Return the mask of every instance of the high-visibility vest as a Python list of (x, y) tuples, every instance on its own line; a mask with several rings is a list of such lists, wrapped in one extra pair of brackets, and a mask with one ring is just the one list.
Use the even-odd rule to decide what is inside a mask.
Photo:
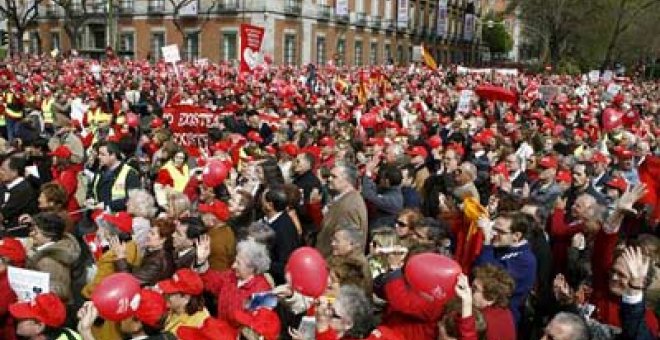
[(22, 108), (14, 102), (14, 94), (10, 92), (8, 92), (5, 96), (5, 102), (6, 108), (5, 110), (6, 116), (12, 119), (19, 120), (23, 118), (23, 115)]
[(44, 123), (49, 124), (53, 124), (54, 122), (54, 114), (52, 108), (53, 102), (54, 104), (54, 100), (53, 96), (43, 100), (41, 106), (41, 110), (43, 115), (44, 121)]
[(186, 186), (189, 179), (189, 166), (184, 164), (181, 171), (174, 165), (172, 161), (168, 161), (162, 168), (168, 171), (173, 180), (174, 184), (174, 189), (178, 192), (183, 192)]
[[(121, 167), (120, 171), (115, 179), (111, 188), (111, 201), (120, 200), (127, 198), (126, 181), (129, 173), (132, 169), (129, 165), (124, 163)], [(97, 190), (98, 183), (101, 177), (101, 174), (98, 174), (95, 179), (93, 185), (93, 190), (95, 201), (99, 202)]]
[(103, 123), (110, 124), (112, 119), (112, 115), (110, 114), (104, 113), (100, 108), (96, 108), (96, 110), (91, 110), (87, 112), (87, 123), (88, 123), (90, 127), (95, 128), (99, 125)]

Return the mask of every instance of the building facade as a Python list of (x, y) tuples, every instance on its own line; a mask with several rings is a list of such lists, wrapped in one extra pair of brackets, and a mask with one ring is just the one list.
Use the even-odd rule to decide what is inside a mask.
[[(61, 51), (72, 49), (71, 27), (75, 27), (79, 33), (75, 46), (79, 51), (98, 52), (110, 45), (123, 56), (155, 59), (161, 56), (161, 47), (171, 44), (179, 45), (182, 58), (190, 60), (205, 58), (211, 61), (236, 60), (239, 56), (240, 37), (239, 28), (241, 23), (248, 23), (266, 28), (262, 52), (272, 55), (275, 64), (290, 64), (325, 63), (332, 59), (339, 65), (357, 66), (392, 62), (404, 64), (411, 60), (414, 46), (422, 44), (433, 54), (439, 63), (458, 63), (471, 64), (479, 61), (481, 0), (113, 0), (75, 0), (66, 9), (56, 3), (63, 0), (46, 0), (40, 8), (38, 24), (27, 33), (31, 52), (49, 51), (56, 48)], [(438, 34), (438, 7), (441, 2), (446, 10), (444, 34)], [(336, 1), (344, 1), (348, 15), (338, 15)], [(400, 20), (402, 5), (408, 5), (407, 20)], [(467, 14), (477, 18), (466, 23)]]

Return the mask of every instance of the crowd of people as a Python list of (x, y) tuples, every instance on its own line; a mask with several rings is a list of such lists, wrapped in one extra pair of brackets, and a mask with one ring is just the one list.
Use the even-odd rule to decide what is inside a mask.
[[(609, 339), (658, 339), (660, 296), (660, 81), (619, 76), (604, 79), (548, 73), (472, 72), (452, 65), (433, 69), (420, 65), (352, 68), (323, 65), (303, 67), (261, 65), (251, 73), (241, 73), (229, 63), (180, 63), (175, 71), (170, 64), (112, 58), (97, 61), (72, 56), (53, 58), (26, 57), (9, 60), (0, 68), (0, 165), (2, 239), (0, 243), (0, 339), (121, 339), (425, 339), (543, 339), (566, 340)], [(409, 259), (428, 252), (453, 259), (462, 270), (443, 299), (415, 288), (405, 270)], [(293, 284), (288, 261), (301, 247), (313, 247), (323, 256), (329, 275), (321, 296), (310, 296)], [(180, 105), (200, 107), (213, 113), (202, 138), (188, 139), (183, 122), (175, 122), (164, 112)], [(26, 301), (10, 287), (9, 268), (13, 267), (48, 273), (49, 287)], [(121, 318), (111, 318), (98, 296), (109, 287), (121, 293), (124, 281), (103, 284), (116, 277), (139, 281), (140, 291), (118, 308), (125, 312)]]

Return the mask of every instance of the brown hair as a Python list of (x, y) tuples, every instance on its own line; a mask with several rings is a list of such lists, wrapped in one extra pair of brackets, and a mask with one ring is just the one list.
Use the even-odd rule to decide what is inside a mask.
[(500, 268), (493, 265), (485, 265), (475, 268), (474, 273), (474, 280), (479, 280), (483, 289), (483, 294), (486, 299), (492, 301), (496, 307), (500, 307), (507, 308), (509, 304), (509, 299), (513, 292), (515, 285), (513, 278), (503, 269)]
[(176, 230), (176, 226), (172, 218), (159, 218), (152, 221), (152, 228), (157, 228), (160, 237), (166, 239), (165, 244), (164, 242), (163, 249), (171, 252), (173, 249), (172, 236)]
[(402, 210), (397, 214), (397, 219), (399, 218), (408, 217), (409, 219), (409, 227), (412, 231), (419, 223), (421, 223), (424, 217), (422, 213), (419, 210), (410, 208), (406, 208)]
[(363, 270), (364, 263), (359, 259), (348, 256), (334, 256), (329, 259), (328, 264), (330, 271), (335, 274), (341, 286), (348, 285), (354, 285), (359, 287), (366, 292), (369, 297), (372, 290), (372, 282), (371, 277), (367, 275)]
[(65, 209), (67, 205), (68, 200), (67, 193), (63, 186), (55, 182), (50, 182), (41, 186), (41, 192), (46, 198), (50, 202), (54, 204), (53, 211), (57, 211)]

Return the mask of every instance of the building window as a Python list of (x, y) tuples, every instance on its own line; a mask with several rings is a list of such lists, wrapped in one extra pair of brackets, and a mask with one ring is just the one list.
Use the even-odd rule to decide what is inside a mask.
[(324, 65), (326, 61), (326, 41), (325, 37), (319, 36), (318, 35), (316, 43), (317, 59), (317, 64), (320, 65)]
[(184, 43), (185, 47), (185, 52), (186, 60), (190, 61), (195, 60), (199, 58), (199, 32), (190, 32), (186, 34)]
[(58, 32), (52, 32), (50, 33), (50, 37), (51, 44), (50, 46), (51, 50), (56, 50), (54, 49), (60, 50), (60, 33)]
[(134, 32), (122, 32), (120, 35), (120, 52), (130, 52), (131, 54), (134, 52), (135, 40)]
[(232, 61), (237, 59), (237, 32), (226, 32), (222, 34), (222, 44), (221, 59), (225, 61)]
[(400, 44), (397, 48), (397, 62), (400, 63), (404, 63), (404, 51), (402, 46)]
[(391, 60), (392, 62), (392, 58), (391, 47), (389, 43), (386, 43), (384, 49), (384, 53), (386, 61), (386, 63), (390, 63)]
[(344, 66), (345, 60), (345, 40), (340, 38), (337, 42), (337, 65), (340, 66)]
[(165, 33), (163, 32), (155, 32), (151, 33), (151, 58), (154, 62), (162, 58), (162, 53), (161, 48), (165, 46)]
[(356, 41), (355, 44), (355, 64), (358, 66), (362, 66), (363, 64), (363, 45), (362, 41)]
[(296, 56), (295, 52), (296, 52), (295, 46), (296, 44), (296, 36), (292, 34), (286, 34), (284, 38), (284, 57), (283, 59), (285, 64), (291, 64), (289, 65), (295, 64), (296, 58), (295, 60)]
[(370, 52), (369, 61), (370, 65), (376, 65), (377, 63), (377, 54), (378, 46), (377, 42), (371, 42), (370, 47)]
[(29, 33), (29, 52), (32, 54), (39, 54), (39, 50), (40, 46), (39, 41), (40, 41), (38, 32), (34, 31)]

